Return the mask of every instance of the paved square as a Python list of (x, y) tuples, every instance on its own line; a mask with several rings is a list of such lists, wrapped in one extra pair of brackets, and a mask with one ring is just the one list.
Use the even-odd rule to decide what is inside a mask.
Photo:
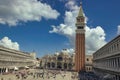
[[(26, 71), (28, 72), (24, 71), (18, 71), (11, 74), (4, 75), (0, 75), (0, 80), (78, 80), (77, 73), (75, 72), (64, 71), (52, 70), (46, 70), (34, 69), (36, 70), (32, 69), (30, 70), (28, 71), (30, 72)], [(23, 79), (22, 77), (23, 75)]]

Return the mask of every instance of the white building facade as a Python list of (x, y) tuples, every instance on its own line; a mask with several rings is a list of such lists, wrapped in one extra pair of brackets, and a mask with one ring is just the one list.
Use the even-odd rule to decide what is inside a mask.
[(34, 60), (35, 62), (34, 56), (33, 56), (29, 53), (19, 51), (7, 48), (0, 46), (0, 73), (5, 73), (15, 69), (23, 68), (27, 66), (34, 66)]
[(93, 54), (93, 62), (94, 70), (97, 74), (102, 76), (104, 78), (109, 78), (111, 80), (120, 80), (120, 35), (118, 36), (108, 43)]
[(86, 72), (93, 72), (93, 56), (91, 55), (86, 55), (85, 58), (85, 68)]

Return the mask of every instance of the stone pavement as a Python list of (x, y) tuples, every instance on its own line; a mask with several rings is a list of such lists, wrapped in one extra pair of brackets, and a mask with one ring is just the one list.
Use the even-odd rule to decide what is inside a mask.
[(2, 80), (3, 77), (3, 80), (78, 80), (77, 73), (73, 72), (63, 71), (59, 71), (55, 70), (57, 71), (53, 70), (44, 70), (44, 76), (43, 74), (43, 70), (31, 70), (30, 72), (34, 73), (31, 75), (32, 74), (27, 75), (26, 79), (22, 79), (21, 75), (19, 79), (18, 79), (15, 74), (14, 74), (0, 75), (0, 80)]

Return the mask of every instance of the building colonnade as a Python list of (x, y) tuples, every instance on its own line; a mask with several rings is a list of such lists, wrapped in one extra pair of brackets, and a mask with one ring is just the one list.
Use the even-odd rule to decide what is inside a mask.
[(48, 62), (46, 66), (47, 66), (48, 69), (57, 69), (68, 70), (72, 70), (74, 64), (72, 63), (68, 63), (64, 62), (66, 63), (62, 62)]
[(34, 66), (34, 60), (35, 60), (33, 56), (29, 55), (31, 54), (29, 53), (24, 52), (11, 49), (3, 47), (4, 46), (0, 46), (0, 73), (5, 73), (15, 69), (21, 68), (27, 66)]
[[(94, 64), (94, 67), (105, 69), (113, 71), (120, 72), (120, 57), (114, 57), (116, 58), (105, 59), (101, 60), (97, 60)], [(100, 65), (101, 65), (101, 66), (100, 67)]]
[(93, 66), (95, 70), (93, 70), (99, 73), (97, 70), (98, 69), (102, 71), (104, 72), (102, 73), (106, 73), (111, 75), (114, 77), (111, 79), (116, 80), (120, 80), (120, 73), (119, 75), (120, 71), (120, 35), (119, 35), (111, 41), (109, 42), (101, 48), (94, 53), (93, 56)]

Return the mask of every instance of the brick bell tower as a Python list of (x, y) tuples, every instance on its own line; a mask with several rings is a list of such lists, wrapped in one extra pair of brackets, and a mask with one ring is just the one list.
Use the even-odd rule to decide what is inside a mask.
[(79, 72), (80, 71), (85, 71), (85, 19), (82, 7), (82, 3), (80, 3), (80, 9), (77, 17), (76, 18), (76, 36), (75, 49), (75, 71)]

